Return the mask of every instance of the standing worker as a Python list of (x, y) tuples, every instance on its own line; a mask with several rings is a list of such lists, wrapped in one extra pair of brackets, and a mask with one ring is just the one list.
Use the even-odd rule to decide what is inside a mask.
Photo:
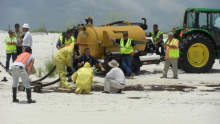
[[(153, 26), (153, 31), (149, 32), (151, 33), (145, 36), (150, 37), (154, 38), (153, 39), (153, 42), (156, 50), (156, 54), (161, 56), (165, 56), (165, 54), (163, 46), (164, 42), (163, 39), (163, 32), (159, 30), (158, 31), (158, 26), (159, 25), (155, 24)], [(160, 46), (161, 48), (161, 53), (159, 50)]]
[[(31, 99), (31, 84), (30, 86), (31, 80), (29, 78), (34, 62), (34, 56), (32, 54), (32, 49), (30, 47), (26, 47), (25, 50), (25, 52), (19, 55), (13, 64), (11, 68), (12, 70), (12, 75), (13, 83), (12, 87), (13, 95), (13, 102), (19, 102), (19, 100), (17, 98), (17, 89), (18, 81), (19, 77), (20, 77), (26, 89), (26, 91), (28, 103), (35, 103), (36, 101)], [(29, 68), (29, 72), (28, 70), (28, 74), (26, 70), (25, 70), (28, 66)]]
[(15, 36), (17, 40), (17, 56), (21, 54), (22, 52), (22, 45), (23, 41), (22, 36), (22, 32), (19, 30), (20, 26), (17, 22), (15, 25), (14, 37)]
[(26, 22), (23, 26), (23, 31), (25, 34), (23, 40), (23, 52), (25, 49), (25, 47), (32, 47), (32, 41), (33, 43), (31, 32), (30, 34), (29, 28), (30, 28), (28, 24)]
[[(33, 39), (32, 41), (32, 36), (29, 30), (30, 27), (29, 26), (27, 23), (24, 23), (23, 28), (23, 32), (25, 33), (23, 39), (23, 51), (25, 51), (25, 48), (28, 47), (32, 47)], [(36, 73), (36, 69), (33, 67), (35, 66), (33, 66), (31, 74), (35, 74)], [(26, 69), (29, 70), (29, 69), (30, 68)]]
[(113, 38), (109, 36), (110, 39), (115, 42), (119, 44), (120, 44), (120, 49), (122, 57), (122, 64), (127, 73), (126, 75), (128, 79), (132, 79), (135, 75), (132, 71), (131, 68), (133, 56), (136, 49), (136, 45), (135, 44), (132, 40), (133, 39), (128, 38), (128, 33), (126, 32), (123, 33), (123, 38), (119, 39)]
[(163, 78), (167, 78), (167, 73), (170, 66), (171, 65), (172, 65), (173, 77), (174, 79), (178, 79), (178, 65), (177, 65), (179, 54), (179, 41), (176, 39), (174, 37), (172, 32), (169, 32), (168, 35), (168, 40), (166, 44), (164, 44), (164, 48), (166, 48), (166, 57), (163, 73), (164, 74), (160, 77)]
[(8, 73), (9, 67), (9, 66), (11, 55), (12, 57), (13, 63), (17, 57), (17, 48), (16, 50), (17, 41), (16, 37), (12, 36), (14, 35), (14, 33), (11, 29), (8, 33), (9, 33), (9, 37), (6, 37), (4, 41), (6, 45), (6, 70)]
[[(75, 40), (73, 36), (72, 35), (72, 30), (70, 29), (66, 31), (65, 36), (64, 34), (60, 36), (59, 37), (58, 42), (57, 40), (56, 48), (59, 50), (65, 47), (70, 46), (71, 43), (74, 43)], [(68, 82), (72, 82), (71, 76), (68, 76)], [(71, 62), (72, 64), (72, 60), (71, 58)]]
[(71, 73), (72, 72), (71, 65), (71, 60), (74, 49), (74, 43), (73, 43), (71, 44), (69, 45), (71, 46), (65, 47), (63, 48), (58, 51), (54, 57), (54, 62), (55, 60), (56, 67), (59, 73), (60, 83), (60, 87), (67, 88), (73, 88), (73, 86), (71, 86), (67, 83), (66, 78), (66, 72), (65, 67), (67, 64), (67, 72)]
[(75, 93), (78, 94), (88, 94), (90, 93), (93, 82), (93, 80), (94, 74), (92, 69), (90, 65), (90, 63), (86, 62), (84, 65), (84, 66), (74, 73), (73, 78), (73, 82), (75, 82), (77, 89), (76, 87)]

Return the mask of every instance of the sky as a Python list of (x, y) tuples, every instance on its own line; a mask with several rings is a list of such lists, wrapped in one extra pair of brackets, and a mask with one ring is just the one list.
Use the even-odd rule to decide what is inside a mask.
[[(68, 24), (73, 25), (79, 23), (85, 23), (84, 19), (91, 15), (94, 21), (94, 25), (99, 26), (107, 22), (103, 19), (112, 20), (107, 17), (107, 14), (115, 12), (118, 13), (123, 13), (129, 17), (125, 18), (121, 17), (121, 19), (119, 20), (126, 19), (132, 22), (142, 22), (141, 18), (147, 18), (148, 31), (152, 30), (152, 24), (158, 24), (160, 30), (165, 31), (170, 31), (174, 26), (178, 26), (183, 22), (181, 16), (186, 8), (213, 8), (220, 9), (220, 0), (0, 0), (0, 30), (7, 30), (9, 25), (14, 30), (14, 24), (18, 22), (21, 26), (25, 23), (28, 23), (30, 27), (30, 30), (36, 29), (43, 25), (47, 30), (54, 31), (58, 31), (66, 29), (65, 24), (69, 21), (73, 21)], [(77, 21), (78, 22), (72, 22)]]

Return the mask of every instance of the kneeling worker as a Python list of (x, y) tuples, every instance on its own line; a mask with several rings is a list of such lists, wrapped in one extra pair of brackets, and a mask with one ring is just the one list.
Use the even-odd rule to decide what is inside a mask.
[(75, 82), (77, 89), (75, 91), (76, 94), (88, 94), (90, 93), (93, 82), (93, 80), (94, 74), (92, 69), (90, 65), (90, 63), (86, 62), (83, 67), (78, 70), (78, 71), (74, 73), (73, 78), (73, 82)]
[(110, 61), (108, 64), (108, 65), (113, 68), (109, 71), (111, 72), (108, 72), (105, 78), (104, 85), (104, 91), (101, 93), (108, 93), (112, 92), (121, 93), (123, 88), (125, 87), (126, 79), (125, 81), (125, 76), (122, 70), (118, 67), (119, 65), (117, 61), (115, 60)]
[[(25, 52), (20, 54), (17, 58), (13, 64), (11, 68), (12, 70), (13, 86), (12, 85), (13, 97), (13, 102), (18, 102), (20, 101), (16, 98), (17, 96), (17, 88), (19, 76), (24, 84), (24, 87), (25, 85), (27, 95), (28, 103), (35, 103), (36, 101), (31, 99), (31, 84), (30, 86), (31, 80), (30, 82), (29, 76), (31, 73), (32, 68), (34, 63), (34, 56), (32, 54), (32, 49), (30, 47), (26, 47), (25, 50)], [(28, 74), (27, 71), (24, 69), (28, 68), (29, 66)]]
[(59, 73), (60, 83), (60, 87), (67, 88), (73, 88), (73, 86), (71, 86), (67, 83), (66, 78), (66, 72), (65, 67), (67, 64), (67, 72), (70, 73), (72, 72), (71, 65), (71, 59), (74, 49), (74, 43), (71, 43), (70, 46), (66, 47), (63, 48), (58, 51), (54, 57), (54, 60), (56, 65), (56, 69), (57, 69)]

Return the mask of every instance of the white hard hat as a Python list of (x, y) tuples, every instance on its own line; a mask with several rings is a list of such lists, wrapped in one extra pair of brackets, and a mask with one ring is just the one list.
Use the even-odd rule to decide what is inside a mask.
[(28, 24), (26, 23), (24, 23), (23, 28), (30, 28)]

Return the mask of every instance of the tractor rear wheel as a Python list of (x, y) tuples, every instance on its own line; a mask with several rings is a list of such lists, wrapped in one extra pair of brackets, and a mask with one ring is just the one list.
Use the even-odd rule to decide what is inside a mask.
[(190, 73), (203, 73), (209, 71), (212, 67), (215, 61), (216, 54), (214, 45), (213, 44), (211, 40), (206, 36), (202, 34), (191, 34), (183, 39), (183, 41), (180, 45), (180, 54), (179, 63), (181, 67), (185, 72)]

